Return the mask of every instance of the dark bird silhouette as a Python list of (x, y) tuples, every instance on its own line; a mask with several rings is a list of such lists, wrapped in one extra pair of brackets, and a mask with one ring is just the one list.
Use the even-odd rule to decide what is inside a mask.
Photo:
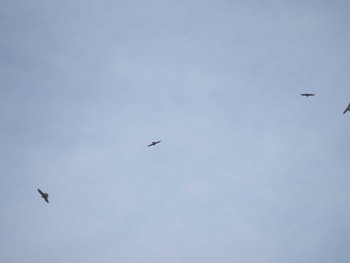
[(148, 147), (153, 146), (154, 146), (162, 141), (160, 140), (155, 142), (153, 141), (150, 145), (149, 143)]
[(347, 107), (344, 111), (343, 114), (344, 114), (348, 111), (350, 111), (350, 102)]
[(302, 96), (307, 96), (305, 97), (313, 96), (316, 94), (305, 93), (303, 94), (299, 94)]
[(50, 196), (48, 194), (43, 192), (39, 189), (38, 188), (38, 192), (42, 195), (41, 196), (48, 204), (49, 202), (48, 197)]

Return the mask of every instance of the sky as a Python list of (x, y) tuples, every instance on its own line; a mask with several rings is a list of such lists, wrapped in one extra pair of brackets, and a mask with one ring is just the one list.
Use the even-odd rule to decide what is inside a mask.
[[(350, 101), (350, 79), (347, 71), (350, 67), (350, 1), (228, 0), (152, 0), (48, 1), (0, 0), (0, 261), (10, 263), (48, 261), (54, 263), (69, 262), (188, 263), (270, 263), (349, 262), (350, 222), (349, 200), (350, 173), (350, 112), (342, 114)], [(49, 194), (49, 205), (40, 198), (37, 187)], [(155, 139), (163, 141), (155, 147), (146, 146)], [(301, 97), (303, 92), (316, 93), (314, 97)]]

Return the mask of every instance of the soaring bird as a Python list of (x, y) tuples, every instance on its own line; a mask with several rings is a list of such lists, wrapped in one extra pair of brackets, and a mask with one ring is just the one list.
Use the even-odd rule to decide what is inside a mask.
[(42, 192), (39, 188), (38, 191), (41, 195), (42, 199), (43, 197), (44, 199), (48, 204), (49, 202), (48, 197), (50, 196), (48, 194), (43, 192)]
[(313, 96), (316, 94), (305, 93), (303, 94), (299, 94), (302, 96), (307, 96), (305, 97)]
[(343, 114), (344, 114), (348, 111), (350, 111), (350, 102), (347, 107), (344, 111)]
[(160, 140), (155, 142), (154, 140), (152, 143), (148, 145), (148, 147), (153, 146), (154, 146), (162, 141)]

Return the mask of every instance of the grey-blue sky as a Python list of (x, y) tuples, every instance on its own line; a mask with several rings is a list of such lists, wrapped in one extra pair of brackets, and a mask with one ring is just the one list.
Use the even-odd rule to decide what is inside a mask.
[[(99, 261), (150, 262), (348, 262), (350, 257), (347, 247), (349, 236), (348, 188), (349, 148), (349, 116), (341, 114), (350, 99), (348, 74), (349, 62), (349, 4), (345, 1), (193, 1), (88, 1), (72, 3), (68, 1), (1, 1), (0, 16), (1, 145), (0, 224), (0, 260), (6, 262), (33, 262), (39, 259), (54, 262)], [(50, 193), (50, 205), (43, 203), (36, 191), (37, 186)], [(154, 139), (162, 139), (162, 144), (152, 149), (144, 147)], [(314, 98), (304, 98), (298, 95), (305, 91), (317, 93)]]

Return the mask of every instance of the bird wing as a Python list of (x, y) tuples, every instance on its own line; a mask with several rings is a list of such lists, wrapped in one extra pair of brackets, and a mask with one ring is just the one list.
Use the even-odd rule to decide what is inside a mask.
[(148, 147), (155, 145), (152, 143), (153, 144), (149, 144)]
[(48, 203), (49, 203), (48, 196), (44, 196), (44, 200)]
[(161, 142), (161, 140), (160, 140), (154, 143), (156, 143), (157, 144)]
[(350, 111), (350, 102), (349, 104), (345, 110), (344, 110), (343, 114), (344, 114), (348, 111)]
[(39, 193), (43, 196), (44, 196), (44, 193), (39, 189), (37, 189)]

